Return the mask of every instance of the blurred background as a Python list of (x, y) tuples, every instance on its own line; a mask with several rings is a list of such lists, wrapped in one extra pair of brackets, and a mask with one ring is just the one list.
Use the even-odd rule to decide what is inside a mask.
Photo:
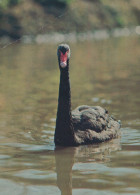
[(117, 28), (137, 26), (140, 25), (140, 4), (139, 0), (116, 0), (112, 1), (108, 0), (0, 0), (0, 38), (8, 36), (13, 39), (17, 39), (25, 35), (32, 35), (43, 34), (53, 32), (59, 32), (63, 33), (72, 32), (80, 32), (93, 31), (101, 29), (105, 29), (109, 30), (117, 27)]

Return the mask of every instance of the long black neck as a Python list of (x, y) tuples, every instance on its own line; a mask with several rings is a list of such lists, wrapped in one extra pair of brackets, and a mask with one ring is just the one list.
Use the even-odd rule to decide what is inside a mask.
[(74, 145), (75, 140), (74, 131), (72, 120), (71, 109), (71, 93), (70, 89), (69, 72), (69, 59), (67, 62), (67, 67), (62, 69), (60, 67), (60, 78), (59, 91), (58, 106), (56, 123), (55, 136), (55, 144), (62, 145)]

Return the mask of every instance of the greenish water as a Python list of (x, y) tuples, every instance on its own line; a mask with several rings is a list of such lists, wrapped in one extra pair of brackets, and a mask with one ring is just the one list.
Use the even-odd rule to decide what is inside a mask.
[(99, 105), (107, 108), (114, 116), (122, 121), (122, 135), (120, 139), (115, 140), (98, 145), (82, 146), (75, 148), (55, 148), (53, 141), (58, 94), (59, 76), (59, 72), (56, 53), (57, 45), (53, 44), (45, 45), (13, 45), (0, 50), (0, 171), (0, 195), (7, 195), (11, 194), (18, 195), (42, 195), (47, 194), (80, 195), (87, 194), (91, 195), (96, 194), (102, 195), (103, 194), (133, 194), (135, 195), (140, 193), (140, 188), (139, 184), (140, 178), (140, 97), (140, 39), (137, 37), (129, 37), (127, 38), (118, 38), (101, 41), (72, 43), (70, 46), (72, 51), (70, 65), (70, 73), (72, 93), (72, 103), (73, 109), (77, 106), (82, 104), (95, 105)]

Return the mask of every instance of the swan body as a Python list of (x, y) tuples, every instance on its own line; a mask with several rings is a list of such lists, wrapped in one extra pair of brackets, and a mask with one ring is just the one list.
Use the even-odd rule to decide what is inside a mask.
[(106, 141), (116, 137), (118, 137), (119, 133), (118, 129), (120, 128), (120, 123), (110, 116), (109, 115), (107, 110), (99, 106), (90, 106), (85, 105), (77, 107), (73, 112), (72, 110), (72, 117), (74, 129), (78, 131), (76, 133), (81, 140), (81, 144), (88, 143), (86, 144), (98, 143)]
[(58, 104), (55, 133), (54, 140), (54, 141), (56, 145), (70, 146), (74, 146), (88, 144), (92, 144), (99, 143), (118, 137), (120, 134), (120, 122), (116, 120), (111, 116), (109, 115), (107, 110), (99, 106), (91, 106), (83, 105), (78, 107), (74, 110), (71, 113), (71, 97), (69, 77), (69, 67), (70, 49), (68, 45), (66, 44), (62, 44), (58, 46), (58, 48), (57, 52), (60, 71), (60, 78), (59, 93)]

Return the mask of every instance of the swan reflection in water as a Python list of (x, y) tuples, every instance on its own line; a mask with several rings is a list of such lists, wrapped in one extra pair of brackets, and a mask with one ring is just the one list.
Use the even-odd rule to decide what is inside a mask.
[[(109, 156), (110, 152), (117, 151), (121, 149), (120, 142), (119, 138), (108, 142), (96, 145), (92, 145), (76, 147), (56, 147), (55, 152), (56, 171), (57, 175), (57, 183), (58, 187), (60, 190), (62, 195), (72, 195), (72, 188), (81, 188), (81, 183), (78, 177), (78, 182), (72, 184), (72, 173), (77, 169), (73, 170), (72, 169), (74, 164), (74, 166), (78, 163), (82, 163), (82, 164), (86, 163), (87, 167), (84, 167), (84, 171), (86, 169), (89, 171), (88, 163), (90, 167), (91, 162), (93, 165), (95, 164), (94, 170), (96, 170), (96, 164), (98, 163), (109, 162), (110, 160)], [(86, 188), (91, 189), (91, 184), (88, 188), (88, 181), (84, 187), (84, 182), (82, 182), (82, 188)], [(94, 172), (92, 168), (91, 173)], [(97, 179), (96, 176), (95, 174), (95, 178)], [(93, 189), (94, 185), (94, 183), (92, 188)], [(80, 180), (83, 179), (82, 177)]]
[[(49, 191), (53, 194), (59, 194), (59, 188), (62, 195), (72, 195), (72, 189), (77, 190), (81, 189), (97, 190), (101, 189), (100, 181), (97, 183), (92, 180), (98, 180), (102, 178), (110, 182), (110, 175), (109, 177), (105, 174), (106, 170), (104, 168), (110, 160), (110, 153), (114, 152), (121, 149), (119, 139), (115, 139), (108, 142), (96, 145), (85, 145), (77, 147), (56, 147), (55, 150), (53, 144), (51, 150), (44, 148), (44, 145), (38, 146), (34, 146), (25, 150), (16, 147), (16, 153), (12, 157), (8, 159), (8, 165), (6, 163), (1, 166), (1, 170), (0, 177), (2, 185), (7, 186), (8, 184), (8, 188), (3, 188), (6, 192), (8, 189), (9, 195), (12, 190), (15, 190), (15, 194), (34, 194), (34, 190), (38, 190), (45, 194), (50, 194)], [(106, 182), (104, 187), (102, 184), (102, 189), (106, 189)], [(57, 185), (56, 182), (56, 176), (57, 178)]]

